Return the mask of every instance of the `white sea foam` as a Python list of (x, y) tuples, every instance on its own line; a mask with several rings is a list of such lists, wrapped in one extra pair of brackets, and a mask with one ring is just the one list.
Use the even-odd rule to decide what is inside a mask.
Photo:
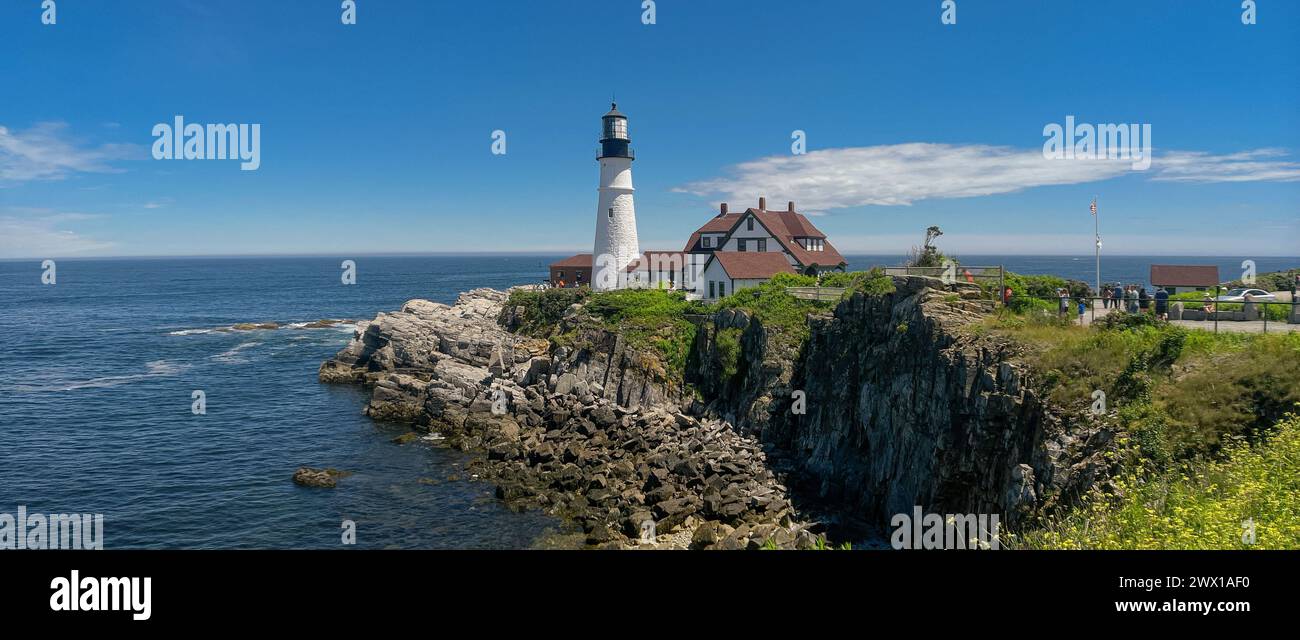
[(222, 362), (233, 364), (241, 364), (249, 361), (240, 355), (242, 351), (263, 344), (262, 342), (246, 342), (238, 345), (226, 351), (211, 357), (213, 359)]
[(193, 335), (198, 335), (210, 333), (214, 331), (213, 329), (183, 329), (185, 330), (180, 330), (169, 332), (168, 335), (178, 336)]
[(191, 365), (158, 360), (146, 363), (146, 373), (99, 377), (86, 380), (54, 380), (38, 384), (29, 384), (15, 385), (14, 390), (21, 392), (35, 392), (68, 391), (91, 388), (106, 388), (118, 386), (152, 378), (174, 376), (190, 368)]

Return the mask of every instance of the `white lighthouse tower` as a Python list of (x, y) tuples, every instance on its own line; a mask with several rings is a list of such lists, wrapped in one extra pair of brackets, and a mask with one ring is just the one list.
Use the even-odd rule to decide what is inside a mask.
[(630, 147), (626, 116), (619, 112), (614, 102), (609, 112), (603, 116), (603, 132), (601, 138), (599, 198), (593, 256), (592, 289), (605, 290), (620, 288), (626, 285), (626, 267), (640, 257), (635, 214), (631, 168), (634, 155)]

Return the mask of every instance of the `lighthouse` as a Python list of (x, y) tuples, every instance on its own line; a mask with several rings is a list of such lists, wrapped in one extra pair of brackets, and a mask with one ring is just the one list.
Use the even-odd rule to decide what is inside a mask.
[(594, 290), (607, 290), (620, 288), (626, 285), (626, 267), (640, 257), (635, 214), (631, 168), (634, 155), (631, 149), (626, 116), (618, 111), (616, 103), (612, 103), (610, 111), (603, 116), (601, 148), (598, 158), (600, 169), (599, 195), (593, 256), (593, 275), (591, 283)]

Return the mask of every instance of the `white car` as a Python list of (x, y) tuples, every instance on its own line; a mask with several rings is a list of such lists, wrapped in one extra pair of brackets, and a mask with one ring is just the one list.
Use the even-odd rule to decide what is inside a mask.
[(1214, 299), (1219, 302), (1245, 302), (1247, 295), (1251, 296), (1251, 300), (1257, 302), (1273, 302), (1277, 300), (1274, 294), (1258, 289), (1232, 289)]

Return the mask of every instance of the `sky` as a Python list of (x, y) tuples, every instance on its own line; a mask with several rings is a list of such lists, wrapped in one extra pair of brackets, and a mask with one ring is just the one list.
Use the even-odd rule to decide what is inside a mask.
[[(1245, 24), (1238, 0), (955, 0), (955, 24), (945, 24), (942, 0), (657, 0), (651, 25), (643, 0), (476, 0), (472, 2), (356, 0), (356, 24), (343, 25), (341, 0), (55, 0), (55, 24), (42, 24), (41, 0), (0, 1), (0, 259), (106, 256), (590, 251), (596, 215), (600, 119), (614, 96), (629, 118), (641, 248), (676, 249), (726, 201), (734, 211), (767, 198), (772, 209), (793, 200), (843, 253), (902, 254), (922, 240), (926, 226), (942, 226), (941, 250), (964, 254), (1092, 254), (1094, 225), (1088, 205), (1097, 198), (1103, 252), (1128, 255), (1299, 255), (1300, 246), (1300, 1), (1257, 0), (1253, 24)], [(238, 159), (154, 159), (155, 124), (258, 124), (260, 167), (244, 172)], [(1150, 167), (1124, 160), (1047, 157), (1045, 129), (1075, 123), (1150, 126)], [(493, 154), (495, 131), (504, 132), (505, 154)]]

